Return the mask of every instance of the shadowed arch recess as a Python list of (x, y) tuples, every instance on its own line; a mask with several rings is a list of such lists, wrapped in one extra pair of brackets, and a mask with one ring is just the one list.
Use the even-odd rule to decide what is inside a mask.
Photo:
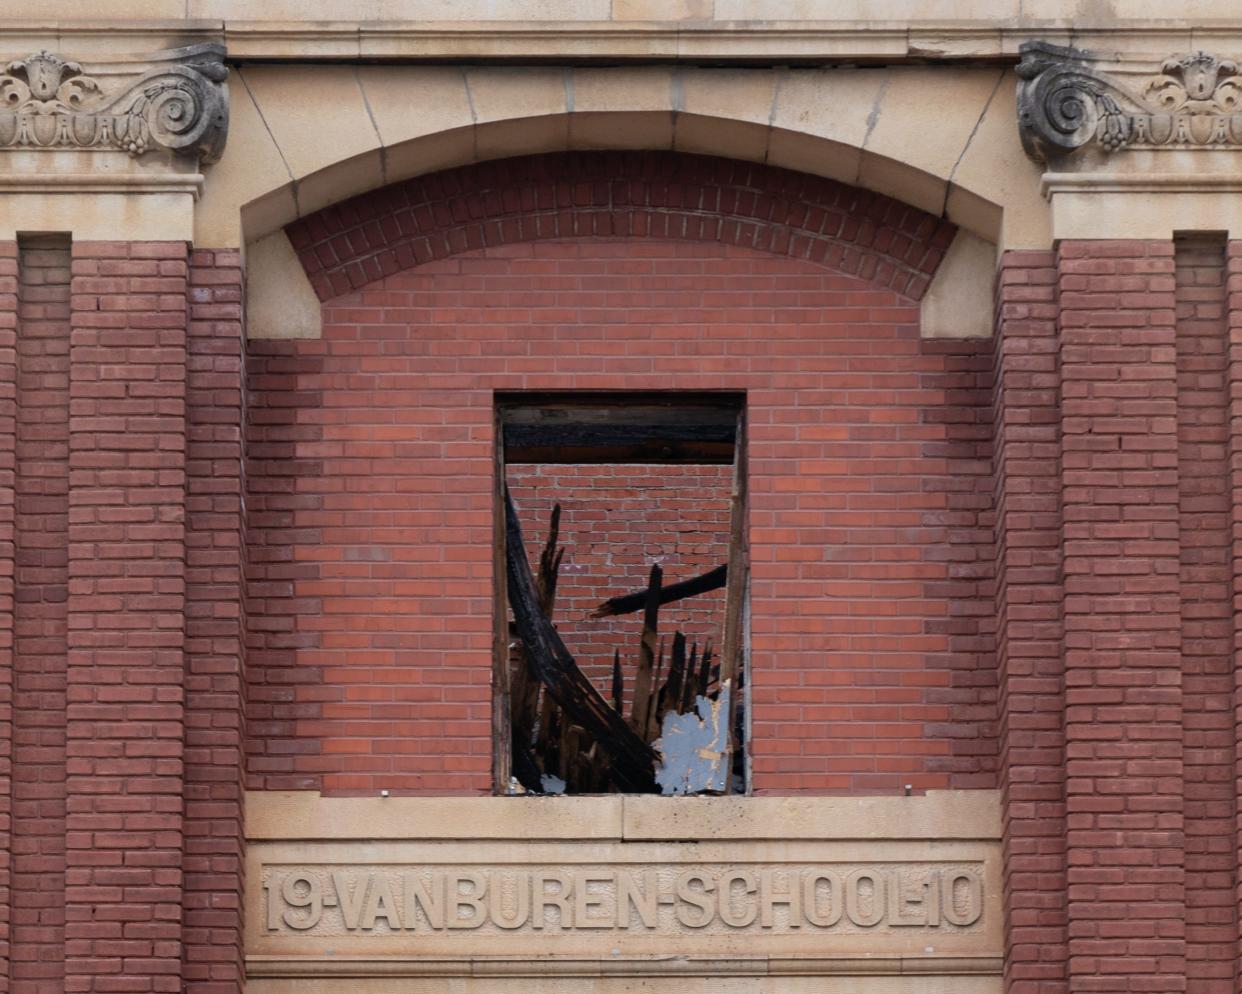
[(950, 222), (883, 195), (821, 177), (754, 163), (681, 152), (607, 152), (552, 153), (496, 160), (428, 174), (363, 194), (291, 223), (285, 230), (320, 300), (327, 300), (413, 266), (472, 250), (520, 242), (581, 237), (646, 237), (730, 244), (809, 261), (889, 289), (913, 301), (921, 300), (958, 229)]

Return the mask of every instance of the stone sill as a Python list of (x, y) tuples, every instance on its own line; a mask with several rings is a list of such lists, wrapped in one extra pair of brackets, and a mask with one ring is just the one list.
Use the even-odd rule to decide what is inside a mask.
[(246, 796), (246, 833), (248, 840), (502, 840), (515, 841), (578, 840), (640, 842), (675, 841), (777, 841), (812, 840), (909, 841), (946, 839), (994, 841), (1001, 837), (999, 792), (992, 790), (945, 790), (909, 797), (716, 797), (668, 798), (652, 796), (528, 797), (323, 797), (317, 792), (248, 792)]

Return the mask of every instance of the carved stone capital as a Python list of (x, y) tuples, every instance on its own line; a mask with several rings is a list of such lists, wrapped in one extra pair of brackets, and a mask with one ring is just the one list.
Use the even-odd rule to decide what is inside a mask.
[(1201, 51), (1167, 58), (1156, 73), (1135, 74), (1132, 69), (1104, 70), (1089, 52), (1034, 41), (1021, 46), (1017, 107), (1022, 141), (1028, 156), (1044, 164), (1093, 144), (1107, 154), (1126, 149), (1242, 148), (1242, 79), (1238, 64)]
[(228, 100), (223, 45), (210, 43), (156, 53), (141, 60), (148, 66), (135, 78), (86, 71), (82, 65), (43, 50), (0, 66), (0, 150), (123, 151), (134, 157), (158, 150), (197, 157), (203, 165), (217, 160), (223, 152), (228, 128)]

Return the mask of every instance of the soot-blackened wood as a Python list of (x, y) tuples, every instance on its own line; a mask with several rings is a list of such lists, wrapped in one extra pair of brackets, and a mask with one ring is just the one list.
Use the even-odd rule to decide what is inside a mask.
[(555, 602), (556, 589), (559, 577), (559, 571), (565, 550), (557, 547), (561, 509), (561, 504), (555, 503), (551, 514), (548, 537), (541, 553), (537, 589), (540, 607), (544, 615), (551, 619)]
[[(539, 701), (540, 684), (532, 669), (528, 656), (519, 640), (516, 648), (510, 695), (512, 706), (512, 722), (513, 774), (526, 789), (532, 791), (543, 790), (536, 758), (531, 752)], [(553, 616), (559, 572), (565, 549), (557, 548), (561, 507), (557, 502), (551, 513), (547, 538), (540, 557), (537, 591), (541, 613), (551, 622)]]
[(697, 642), (692, 645), (689, 659), (687, 663), (683, 680), (682, 696), (677, 709), (679, 713), (685, 714), (690, 712), (694, 703), (695, 691), (697, 689), (699, 656)]
[(686, 662), (686, 641), (683, 632), (677, 631), (674, 635), (671, 652), (671, 659), (668, 672), (668, 676), (661, 693), (660, 708), (657, 717), (657, 729), (662, 728), (664, 716), (667, 712), (681, 713), (681, 701)]
[[(745, 608), (747, 579), (747, 487), (748, 477), (746, 440), (746, 420), (744, 411), (738, 414), (736, 451), (731, 508), (730, 543), (723, 643), (720, 665), (720, 684), (729, 687), (727, 723), (729, 761), (725, 768), (732, 771), (735, 758), (740, 757), (743, 746), (736, 733), (738, 707), (745, 648), (743, 642), (743, 613)], [(728, 775), (725, 784), (725, 794), (733, 793), (734, 776)]]
[(618, 423), (507, 424), (504, 428), (504, 442), (507, 463), (592, 463), (675, 462), (725, 464), (732, 461), (736, 427), (733, 423), (705, 425), (676, 423), (660, 424), (638, 424), (628, 421)]
[[(661, 588), (660, 606), (725, 587), (728, 579), (728, 566), (724, 564), (698, 576)], [(649, 587), (605, 600), (592, 614), (592, 618), (600, 618), (628, 614), (643, 609), (646, 605)]]
[(712, 649), (710, 641), (705, 648), (700, 663), (697, 685), (697, 695), (707, 697), (710, 682), (712, 667)]
[(662, 575), (660, 565), (653, 565), (650, 571), (645, 603), (644, 624), (641, 637), (639, 663), (635, 679), (629, 725), (637, 735), (646, 739), (646, 731), (652, 706), (655, 687), (654, 672), (658, 647), (658, 617)]
[[(492, 636), (493, 664), (491, 696), (492, 710), (491, 718), (493, 742), (493, 788), (497, 794), (509, 792), (513, 758), (512, 701), (510, 691), (512, 665), (508, 620), (509, 613), (506, 595), (506, 584), (493, 582), (493, 629)], [(505, 498), (505, 464), (500, 413), (498, 408), (494, 416), (494, 429), (496, 436), (493, 470), (493, 506), (498, 511)], [(498, 578), (505, 569), (505, 521), (499, 513), (493, 513), (492, 557), (493, 575)]]
[(551, 623), (539, 610), (538, 596), (524, 548), (520, 523), (511, 497), (506, 487), (505, 498), (506, 522), (506, 563), (508, 595), (518, 632), (540, 681), (561, 707), (569, 720), (579, 724), (609, 754), (611, 775), (620, 788), (633, 792), (656, 792), (655, 769), (657, 755), (648, 742), (639, 737), (607, 703), (581, 670)]
[(623, 714), (624, 681), (620, 658), (619, 649), (614, 649), (614, 655), (612, 677), (613, 708), (619, 714)]
[(662, 679), (666, 670), (665, 640), (661, 637), (658, 641), (658, 645), (652, 672), (652, 687), (647, 714), (646, 724), (641, 736), (648, 742), (654, 741), (658, 737), (659, 723), (658, 715), (660, 702), (663, 691)]

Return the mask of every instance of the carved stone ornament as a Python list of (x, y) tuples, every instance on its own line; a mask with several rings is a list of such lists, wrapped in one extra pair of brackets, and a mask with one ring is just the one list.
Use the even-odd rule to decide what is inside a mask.
[(223, 63), (224, 48), (217, 44), (203, 44), (158, 54), (159, 65), (110, 93), (80, 65), (43, 50), (7, 64), (0, 73), (0, 149), (95, 150), (123, 150), (134, 156), (158, 149), (198, 155), (203, 163), (215, 162), (223, 152), (228, 127), (227, 68)]
[(1095, 142), (1108, 154), (1124, 148), (1242, 148), (1242, 80), (1238, 64), (1201, 51), (1166, 59), (1157, 75), (1134, 87), (1093, 67), (1087, 52), (1033, 41), (1020, 46), (1018, 112), (1021, 137), (1028, 156), (1043, 163)]

